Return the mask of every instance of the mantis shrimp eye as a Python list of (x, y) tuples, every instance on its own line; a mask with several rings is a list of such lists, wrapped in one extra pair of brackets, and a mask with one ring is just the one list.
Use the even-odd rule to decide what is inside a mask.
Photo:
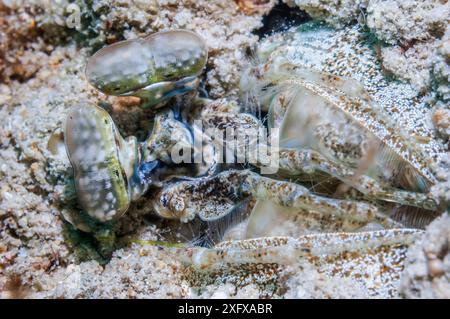
[(150, 99), (155, 103), (160, 101), (162, 97), (172, 96), (177, 92), (183, 92), (195, 89), (196, 85), (195, 79), (200, 75), (206, 63), (207, 57), (207, 51), (206, 46), (202, 38), (193, 32), (184, 30), (174, 30), (155, 33), (146, 37), (119, 42), (108, 46), (100, 50), (89, 59), (86, 70), (86, 77), (93, 86), (104, 93), (110, 95), (130, 95)]
[(106, 111), (96, 106), (90, 104), (73, 107), (68, 115), (65, 128), (65, 140), (66, 150), (74, 171), (75, 186), (79, 202), (84, 210), (92, 217), (102, 222), (108, 221), (122, 216), (127, 209), (132, 198), (130, 181), (137, 158), (137, 144), (135, 139), (124, 140), (120, 135), (115, 126), (112, 119)]

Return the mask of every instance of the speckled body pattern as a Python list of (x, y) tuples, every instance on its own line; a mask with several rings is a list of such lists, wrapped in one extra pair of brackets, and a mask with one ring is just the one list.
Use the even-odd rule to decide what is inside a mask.
[[(261, 52), (257, 52), (259, 62), (254, 68), (247, 71), (251, 78), (242, 80), (253, 84), (248, 89), (244, 83), (244, 94), (253, 94), (259, 98), (258, 105), (270, 112), (270, 121), (273, 126), (282, 128), (284, 135), (284, 144), (289, 147), (311, 147), (317, 150), (327, 150), (326, 155), (334, 160), (354, 166), (365, 157), (369, 143), (374, 139), (377, 144), (377, 157), (375, 161), (380, 171), (397, 162), (398, 167), (392, 167), (393, 173), (388, 182), (394, 183), (396, 175), (409, 175), (401, 186), (424, 191), (436, 180), (428, 169), (429, 160), (424, 156), (423, 151), (417, 148), (417, 140), (414, 144), (408, 131), (395, 124), (376, 102), (361, 84), (351, 78), (341, 77), (333, 74), (319, 73), (316, 67), (295, 59), (283, 50), (284, 46), (277, 43), (274, 48), (265, 43), (269, 48), (262, 45)], [(316, 121), (313, 133), (315, 140), (307, 142), (300, 132), (290, 132), (286, 120), (303, 121), (299, 128), (308, 127), (305, 123), (309, 121)], [(289, 43), (289, 36), (295, 37), (295, 33), (284, 35)], [(367, 70), (369, 75), (377, 71), (375, 68)], [(308, 104), (316, 106), (312, 111)], [(342, 131), (343, 125), (348, 133)], [(324, 126), (325, 132), (319, 131)], [(302, 133), (307, 136), (308, 130)], [(337, 133), (343, 136), (332, 136)], [(358, 149), (352, 148), (353, 143)], [(382, 177), (380, 173), (375, 174)]]
[[(282, 43), (296, 37), (288, 32), (286, 39), (274, 37), (274, 41), (257, 52), (257, 63), (243, 74), (242, 89), (249, 110), (260, 108), (269, 112), (269, 128), (281, 127), (280, 147), (279, 152), (281, 173), (266, 178), (248, 169), (226, 169), (220, 172), (209, 170), (205, 176), (193, 176), (163, 181), (153, 195), (152, 207), (159, 216), (188, 222), (197, 217), (206, 222), (216, 221), (228, 215), (243, 201), (250, 198), (268, 201), (286, 209), (285, 213), (314, 212), (309, 218), (327, 222), (326, 216), (340, 220), (336, 230), (349, 232), (305, 235), (295, 239), (287, 237), (272, 238), (263, 233), (261, 239), (222, 243), (213, 248), (182, 248), (177, 250), (177, 255), (195, 267), (208, 270), (228, 264), (290, 264), (300, 257), (318, 268), (320, 273), (337, 274), (360, 281), (377, 296), (393, 296), (406, 249), (414, 237), (421, 234), (419, 230), (389, 229), (403, 226), (389, 217), (378, 202), (385, 201), (436, 211), (438, 207), (434, 199), (426, 194), (434, 180), (421, 153), (402, 130), (396, 128), (374, 101), (373, 93), (355, 80), (327, 73), (327, 70), (314, 70), (304, 65), (297, 65), (284, 56)], [(141, 166), (150, 161), (161, 161), (170, 167), (170, 148), (179, 141), (193, 148), (190, 132), (194, 129), (191, 119), (200, 118), (204, 126), (223, 130), (230, 128), (245, 130), (265, 127), (254, 114), (242, 113), (239, 106), (225, 100), (187, 99), (186, 110), (176, 116), (170, 111), (162, 111), (156, 114), (154, 128), (148, 139), (136, 148), (144, 151), (133, 158), (130, 174), (122, 174), (122, 184), (114, 187), (127, 205), (135, 198), (125, 186), (132, 176), (139, 175)], [(147, 87), (128, 79), (127, 74), (119, 74), (118, 78), (127, 84), (117, 86), (115, 78), (112, 82), (120, 94), (141, 96), (139, 92), (146, 89), (159, 102), (170, 96), (186, 93), (171, 85), (180, 81), (180, 76), (173, 77), (173, 64), (157, 69), (162, 77), (149, 80)], [(343, 198), (333, 194), (319, 195), (289, 178), (296, 175), (308, 176), (312, 179), (325, 173), (360, 191), (362, 196)], [(124, 165), (120, 158), (122, 141), (111, 122), (102, 135), (115, 161), (104, 174), (108, 178), (114, 177), (116, 164)], [(103, 66), (95, 61), (115, 48), (106, 47), (89, 62), (88, 71)], [(158, 39), (158, 34), (134, 42), (122, 43), (130, 52), (141, 52), (133, 46), (149, 39)], [(200, 71), (196, 69), (186, 70), (187, 74), (176, 71), (193, 84)], [(374, 164), (360, 172), (360, 164), (365, 161), (372, 163), (370, 156), (372, 144), (376, 146)], [(104, 219), (95, 202), (83, 205), (94, 212), (91, 216)], [(81, 157), (75, 156), (66, 140), (75, 172), (82, 161)], [(257, 214), (258, 202), (253, 210), (253, 222), (257, 224), (268, 216), (264, 214)], [(90, 163), (89, 169), (102, 175), (104, 170), (99, 163)], [(152, 180), (139, 180), (143, 185), (140, 194), (144, 193)], [(84, 198), (84, 190), (77, 187), (81, 202), (89, 201), (90, 197)], [(263, 161), (251, 159), (256, 168), (264, 166)], [(121, 61), (113, 58), (114, 68), (121, 69)], [(107, 219), (117, 217), (114, 210), (106, 213)], [(89, 175), (87, 182), (97, 182), (98, 176)], [(341, 128), (349, 129), (340, 140)], [(101, 84), (100, 89), (107, 93), (112, 92)], [(372, 229), (383, 229), (378, 231), (351, 233)], [(167, 40), (164, 36), (171, 33), (161, 33), (161, 41)], [(126, 211), (125, 206), (120, 206), (121, 215)], [(130, 68), (133, 77), (139, 73)], [(96, 82), (92, 72), (87, 75)], [(80, 118), (80, 122), (90, 122), (85, 118)], [(247, 245), (257, 243), (253, 249)], [(385, 267), (379, 271), (372, 267)], [(206, 58), (206, 54), (195, 58)], [(159, 95), (161, 87), (165, 93)], [(76, 181), (84, 180), (76, 176)], [(95, 192), (99, 189), (87, 189)]]
[(227, 170), (212, 177), (200, 178), (190, 181), (179, 182), (166, 186), (157, 197), (154, 206), (157, 213), (163, 216), (171, 216), (187, 221), (193, 219), (196, 215), (205, 220), (216, 220), (226, 215), (240, 202), (247, 197), (253, 196), (262, 199), (269, 199), (280, 205), (291, 208), (312, 209), (327, 214), (343, 215), (350, 219), (361, 219), (365, 221), (376, 219), (377, 208), (371, 205), (362, 202), (333, 199), (318, 196), (309, 192), (307, 188), (294, 183), (266, 178), (247, 170)]
[[(217, 272), (222, 268), (233, 269), (232, 266), (251, 264), (257, 265), (268, 264), (274, 264), (284, 266), (295, 264), (302, 260), (310, 262), (319, 272), (331, 277), (336, 275), (353, 279), (365, 286), (370, 295), (382, 298), (392, 297), (396, 296), (400, 273), (404, 266), (404, 260), (407, 248), (424, 232), (411, 229), (391, 229), (393, 230), (353, 233), (336, 233), (305, 235), (298, 238), (284, 237), (271, 237), (234, 241), (222, 242), (212, 249), (199, 248), (181, 249), (174, 249), (174, 253), (187, 264), (192, 266), (199, 271), (213, 271)], [(249, 272), (258, 273), (258, 266), (253, 271), (250, 267)]]

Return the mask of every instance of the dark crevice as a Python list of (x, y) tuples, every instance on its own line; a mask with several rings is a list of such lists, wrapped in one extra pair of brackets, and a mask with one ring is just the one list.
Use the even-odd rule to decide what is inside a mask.
[(287, 30), (293, 26), (302, 24), (311, 20), (311, 17), (305, 12), (297, 8), (292, 8), (284, 3), (280, 2), (276, 4), (266, 16), (264, 16), (262, 21), (263, 25), (262, 27), (252, 32), (257, 35), (261, 38), (283, 31)]

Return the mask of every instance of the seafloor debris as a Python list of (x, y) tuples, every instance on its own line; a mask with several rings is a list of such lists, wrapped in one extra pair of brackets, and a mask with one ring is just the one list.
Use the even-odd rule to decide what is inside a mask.
[(405, 263), (405, 269), (401, 276), (400, 292), (402, 296), (409, 298), (448, 298), (450, 293), (450, 255), (449, 251), (450, 245), (450, 219), (447, 214), (435, 220), (428, 228), (427, 231), (420, 240), (415, 243), (408, 252), (408, 257)]
[(442, 58), (442, 49), (449, 44), (450, 31), (448, 22), (450, 18), (450, 6), (448, 1), (428, 0), (419, 1), (411, 0), (378, 0), (356, 1), (338, 1), (332, 0), (326, 1), (304, 0), (282, 0), (290, 5), (304, 10), (314, 18), (339, 27), (356, 23), (368, 28), (380, 42), (375, 48), (379, 51), (381, 62), (384, 70), (403, 80), (409, 81), (418, 91), (430, 91), (436, 84), (440, 87), (437, 91), (448, 91), (449, 63), (439, 62)]
[(257, 13), (263, 14), (268, 13), (269, 10), (273, 7), (276, 2), (275, 0), (235, 0), (241, 10), (248, 14), (252, 14)]

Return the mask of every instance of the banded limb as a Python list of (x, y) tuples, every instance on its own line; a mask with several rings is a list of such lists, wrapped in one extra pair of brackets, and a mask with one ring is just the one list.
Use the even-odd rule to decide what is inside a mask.
[(228, 170), (211, 177), (197, 179), (178, 182), (165, 187), (158, 195), (154, 203), (155, 211), (160, 215), (167, 218), (178, 218), (185, 222), (197, 216), (206, 221), (212, 221), (220, 218), (228, 214), (241, 202), (245, 199), (252, 196), (258, 199), (270, 200), (279, 205), (286, 207), (313, 210), (326, 215), (340, 216), (359, 221), (376, 221), (387, 227), (394, 227), (398, 225), (379, 212), (376, 206), (359, 201), (335, 199), (316, 195), (312, 193), (305, 187), (292, 182), (276, 180), (261, 176), (248, 170)]
[(213, 248), (194, 247), (172, 248), (182, 263), (202, 269), (211, 269), (224, 267), (228, 264), (274, 263), (284, 265), (293, 264), (300, 259), (318, 258), (336, 255), (346, 252), (354, 252), (360, 254), (349, 254), (345, 256), (358, 256), (380, 247), (389, 247), (408, 246), (424, 233), (423, 231), (412, 229), (391, 229), (369, 232), (345, 233), (332, 233), (305, 235), (298, 238), (284, 237), (264, 237), (239, 241), (223, 242)]

